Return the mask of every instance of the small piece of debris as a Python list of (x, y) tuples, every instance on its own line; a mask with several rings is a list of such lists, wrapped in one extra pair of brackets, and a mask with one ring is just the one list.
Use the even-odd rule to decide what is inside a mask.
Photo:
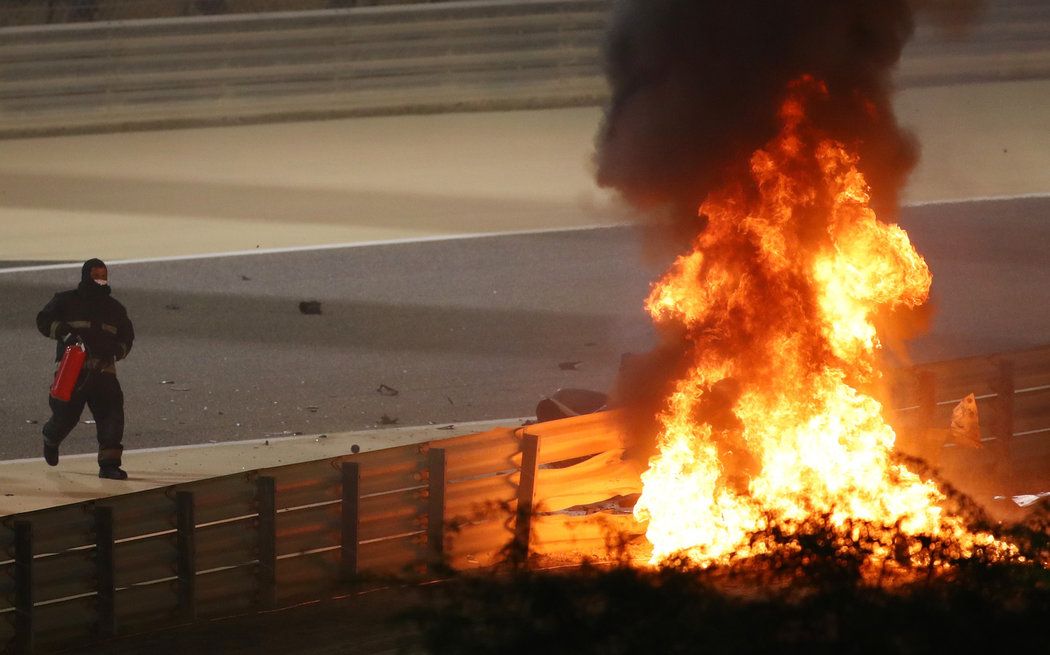
[(396, 396), (399, 394), (399, 390), (389, 386), (385, 384), (380, 384), (376, 391), (382, 395), (387, 396)]
[(264, 443), (265, 446), (269, 446), (270, 445), (269, 440), (265, 440)]
[(250, 281), (252, 278), (248, 276), (242, 274), (241, 276), (240, 274), (240, 279), (243, 281)]
[(350, 449), (352, 454), (353, 453), (355, 454), (360, 452), (360, 446), (357, 444), (352, 444)]
[(1042, 498), (1050, 496), (1050, 492), (1041, 492), (1034, 494), (1025, 494), (1011, 497), (1012, 501), (1020, 507), (1026, 507), (1035, 503)]
[(564, 370), (577, 370), (578, 365), (582, 363), (581, 361), (566, 361), (558, 364), (559, 369)]
[(301, 313), (305, 315), (319, 315), (322, 313), (321, 308), (321, 302), (312, 300), (310, 301), (301, 301), (298, 306)]
[(10, 493), (5, 493), (4, 495), (7, 497), (12, 497), (16, 494)]
[(450, 405), (454, 405), (454, 403), (450, 397), (446, 395), (446, 399)]
[(38, 421), (36, 420), (30, 419), (26, 419), (25, 422), (32, 425), (38, 424)]
[(172, 380), (162, 380), (161, 379), (160, 384), (164, 385), (168, 384), (172, 384), (175, 382)]
[(448, 424), (450, 425), (440, 427), (436, 429), (443, 430), (453, 430), (454, 428), (454, 424)]
[(308, 406), (304, 408), (306, 409), (306, 410), (312, 413), (316, 413), (320, 407), (316, 406)]
[(392, 418), (385, 414), (383, 414), (379, 420), (379, 425), (390, 425), (397, 424), (398, 420), (396, 417)]
[(165, 305), (164, 308), (168, 310), (176, 311), (180, 309), (180, 306), (177, 304), (171, 303)]
[(82, 423), (84, 424), (91, 425), (96, 423), (95, 420), (87, 419), (89, 420), (83, 420)]

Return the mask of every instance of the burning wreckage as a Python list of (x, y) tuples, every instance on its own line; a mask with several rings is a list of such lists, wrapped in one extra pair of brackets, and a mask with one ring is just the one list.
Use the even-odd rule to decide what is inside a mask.
[[(945, 511), (938, 485), (893, 459), (895, 436), (875, 395), (880, 376), (879, 343), (872, 317), (883, 308), (916, 307), (926, 300), (932, 278), (927, 266), (899, 227), (880, 222), (869, 204), (868, 188), (854, 152), (820, 132), (807, 115), (828, 98), (827, 86), (807, 75), (791, 83), (779, 112), (781, 131), (750, 158), (749, 177), (711, 192), (700, 207), (697, 220), (704, 224), (689, 253), (680, 256), (651, 292), (645, 306), (657, 325), (685, 341), (688, 362), (658, 414), (657, 452), (649, 460), (633, 515), (644, 527), (652, 564), (677, 556), (705, 566), (766, 553), (775, 545), (754, 538), (773, 524), (790, 529), (818, 516), (828, 516), (833, 526), (857, 531), (857, 521), (905, 534), (950, 542), (954, 556), (965, 558), (979, 551), (1008, 559), (1017, 549), (988, 533), (969, 530), (962, 518)], [(567, 388), (542, 401), (536, 411), (540, 420), (600, 411), (608, 404), (604, 394)], [(977, 417), (965, 400), (956, 411), (957, 431), (971, 434)], [(902, 555), (890, 545), (871, 553), (873, 570)]]
[[(881, 580), (887, 570), (944, 569), (974, 556), (995, 562), (1022, 559), (1015, 544), (971, 524), (951, 507), (936, 481), (894, 453), (896, 437), (880, 401), (884, 359), (878, 326), (923, 306), (930, 292), (932, 274), (904, 231), (894, 223), (899, 189), (916, 157), (911, 137), (897, 127), (890, 102), (889, 72), (912, 28), (911, 8), (905, 0), (841, 2), (806, 3), (621, 2), (608, 46), (608, 71), (614, 95), (599, 139), (598, 178), (645, 214), (656, 216), (688, 245), (650, 292), (645, 305), (660, 334), (660, 344), (644, 360), (624, 369), (614, 398), (625, 398), (634, 455), (640, 455), (642, 488), (632, 513), (646, 536), (631, 556), (655, 564), (675, 560), (706, 568), (768, 555), (784, 545), (768, 535), (798, 534), (816, 518), (825, 521), (847, 549), (865, 533), (862, 569)], [(603, 393), (561, 389), (536, 407), (539, 421), (598, 411), (611, 404)], [(957, 407), (951, 430), (957, 441), (978, 441), (976, 407), (971, 396)]]

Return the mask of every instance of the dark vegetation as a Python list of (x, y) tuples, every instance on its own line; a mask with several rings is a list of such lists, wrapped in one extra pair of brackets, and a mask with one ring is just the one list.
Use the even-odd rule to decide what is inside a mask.
[[(892, 527), (853, 523), (847, 531), (832, 529), (825, 516), (788, 530), (773, 525), (754, 539), (775, 546), (769, 554), (703, 570), (681, 559), (657, 568), (632, 567), (623, 548), (610, 554), (610, 561), (560, 569), (510, 566), (494, 574), (460, 574), (430, 588), (432, 596), (408, 617), (428, 653), (634, 653), (867, 652), (893, 653), (998, 652), (1015, 647), (1036, 653), (1045, 648), (1047, 620), (1050, 616), (1050, 502), (1043, 502), (1020, 523), (1006, 527), (990, 527), (979, 514), (968, 517), (976, 529), (988, 529), (1017, 545), (1018, 553), (1004, 557), (983, 549), (964, 557), (956, 543), (906, 537)], [(872, 552), (888, 544), (894, 554), (876, 569), (865, 563)], [(904, 559), (909, 549), (918, 556)]]

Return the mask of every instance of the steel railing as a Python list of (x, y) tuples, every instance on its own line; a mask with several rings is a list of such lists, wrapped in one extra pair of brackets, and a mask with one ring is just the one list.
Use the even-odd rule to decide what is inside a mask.
[[(151, 19), (0, 28), (0, 136), (184, 125), (373, 114), (601, 104), (608, 94), (602, 72), (602, 49), (613, 0), (488, 0)], [(1039, 0), (993, 0), (979, 20), (960, 32), (922, 21), (906, 50), (896, 78), (901, 87), (1050, 76), (1050, 4)]]
[(606, 90), (598, 70), (609, 0), (552, 0), (535, 2), (469, 2), (159, 20), (127, 21), (0, 30), (0, 133), (15, 134), (101, 129), (127, 126), (187, 124), (294, 117), (599, 103)]
[(297, 11), (404, 4), (425, 4), (450, 0), (0, 0), (0, 27), (23, 25), (47, 25), (122, 20), (147, 19), (291, 11)]

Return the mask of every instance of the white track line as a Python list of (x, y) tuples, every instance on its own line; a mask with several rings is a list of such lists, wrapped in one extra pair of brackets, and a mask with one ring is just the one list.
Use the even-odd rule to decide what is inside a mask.
[(1002, 201), (1032, 199), (1050, 198), (1050, 193), (1044, 192), (1025, 193), (1027, 194), (1007, 195), (979, 196), (963, 199), (942, 199), (910, 202), (903, 205), (905, 207), (922, 207), (934, 205), (948, 205), (974, 203), (993, 201)]
[[(164, 257), (115, 260), (106, 262), (109, 266), (183, 261), (229, 257), (316, 251), (364, 247), (497, 237), (502, 236), (518, 236), (612, 228), (637, 224), (629, 221), (559, 228), (542, 228), (523, 230), (448, 234), (406, 238), (274, 248), (259, 248), (247, 250)], [(1032, 193), (1019, 195), (983, 196), (959, 200), (938, 200), (907, 203), (903, 207), (921, 207), (935, 205), (945, 205), (1044, 198), (1050, 198), (1050, 193)], [(83, 262), (0, 268), (0, 274), (6, 274), (79, 268)]]
[[(407, 244), (511, 236), (519, 236), (612, 228), (633, 225), (631, 222), (610, 222), (606, 223), (558, 228), (542, 228), (522, 230), (448, 234), (380, 240), (272, 248), (260, 248), (245, 250), (150, 258), (114, 260), (107, 261), (107, 266), (183, 261), (216, 258), (331, 250), (364, 247)], [(67, 263), (0, 268), (0, 274), (81, 268), (82, 262)]]

